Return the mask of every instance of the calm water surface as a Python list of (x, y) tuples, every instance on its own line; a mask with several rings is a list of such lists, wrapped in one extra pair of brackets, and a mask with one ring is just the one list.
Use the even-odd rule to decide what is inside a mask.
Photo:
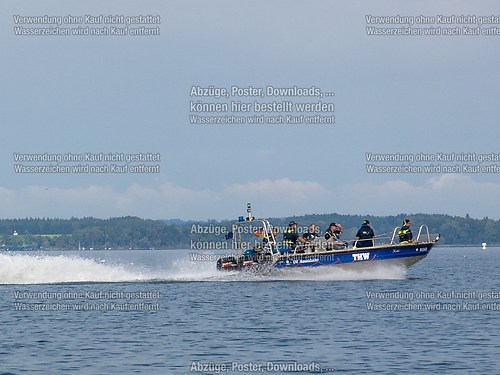
[(444, 248), (436, 247), (427, 258), (406, 272), (400, 269), (382, 267), (369, 272), (334, 270), (295, 273), (265, 278), (247, 275), (218, 274), (212, 262), (191, 262), (188, 251), (112, 251), (49, 253), (0, 253), (0, 313), (2, 324), (0, 351), (0, 374), (117, 374), (140, 373), (148, 374), (279, 373), (316, 373), (389, 374), (412, 373), (432, 374), (463, 373), (500, 374), (500, 280), (500, 248)]

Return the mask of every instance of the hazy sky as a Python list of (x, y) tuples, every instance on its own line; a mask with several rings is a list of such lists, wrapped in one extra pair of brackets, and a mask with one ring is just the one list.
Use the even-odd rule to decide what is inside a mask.
[[(2, 129), (0, 200), (0, 218), (138, 215), (145, 218), (218, 219), (232, 218), (244, 212), (246, 203), (252, 201), (256, 215), (266, 217), (321, 213), (363, 214), (440, 213), (500, 219), (500, 160), (478, 163), (482, 154), (498, 157), (500, 153), (500, 19), (500, 4), (496, 1), (408, 1), (254, 1), (250, 2), (222, 1), (71, 1), (5, 1), (1, 2), (0, 53), (0, 121)], [(335, 124), (244, 124), (207, 125), (190, 123), (190, 102), (199, 100), (212, 103), (249, 102), (334, 102)], [(161, 35), (139, 36), (15, 35), (15, 27), (46, 28), (58, 25), (16, 23), (16, 16), (46, 16), (56, 17), (93, 15), (160, 16), (161, 23), (130, 26), (158, 27)], [(20, 173), (19, 166), (45, 166), (58, 163), (15, 161), (15, 155), (83, 155), (88, 152), (98, 154), (160, 154), (160, 162), (131, 163), (160, 167), (159, 173)], [(320, 88), (322, 93), (334, 92), (332, 97), (239, 97), (221, 98), (189, 96), (193, 86), (222, 88), (244, 87)], [(366, 33), (368, 28), (460, 28), (462, 35), (413, 35), (371, 36)], [(458, 172), (429, 171), (368, 173), (367, 164), (382, 167), (404, 165), (458, 167)], [(368, 24), (366, 15), (411, 17), (415, 24), (381, 24), (388, 19), (380, 18), (377, 24)], [(368, 162), (367, 154), (414, 157), (413, 162)], [(463, 35), (465, 26), (476, 31), (480, 17), (485, 17), (481, 30), (498, 27), (499, 35)], [(455, 154), (451, 161), (420, 162), (415, 159), (423, 154), (440, 158), (440, 153)], [(464, 172), (465, 166), (498, 166), (496, 173)], [(126, 164), (122, 162), (60, 162), (59, 166)], [(456, 23), (461, 15), (476, 16), (474, 24)], [(434, 17), (435, 24), (415, 23), (420, 15)], [(437, 23), (441, 16), (456, 16), (452, 24)], [(94, 27), (90, 24), (75, 25), (61, 24), (60, 28)], [(460, 161), (455, 158), (464, 152), (475, 159)], [(111, 24), (97, 24), (110, 30)]]

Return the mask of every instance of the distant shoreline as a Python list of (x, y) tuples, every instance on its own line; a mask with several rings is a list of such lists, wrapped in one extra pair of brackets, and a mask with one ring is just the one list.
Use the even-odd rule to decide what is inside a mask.
[[(128, 216), (103, 219), (90, 217), (65, 219), (47, 218), (0, 219), (0, 249), (18, 250), (111, 249), (172, 249), (187, 248), (193, 250), (211, 249), (210, 245), (225, 246), (226, 238), (235, 220), (180, 221), (176, 219), (154, 220)], [(290, 220), (298, 222), (298, 233), (305, 233), (311, 223), (315, 223), (323, 234), (332, 222), (343, 224), (342, 240), (350, 241), (354, 239), (358, 228), (365, 219), (369, 220), (377, 236), (391, 237), (395, 229), (400, 226), (403, 218), (411, 218), (414, 238), (416, 237), (420, 226), (426, 225), (430, 233), (441, 234), (439, 246), (447, 246), (480, 247), (482, 243), (487, 243), (487, 247), (499, 246), (500, 242), (500, 220), (496, 221), (488, 218), (477, 219), (439, 214), (401, 214), (392, 216), (352, 215), (333, 214), (316, 214), (268, 219), (277, 230), (279, 239)]]

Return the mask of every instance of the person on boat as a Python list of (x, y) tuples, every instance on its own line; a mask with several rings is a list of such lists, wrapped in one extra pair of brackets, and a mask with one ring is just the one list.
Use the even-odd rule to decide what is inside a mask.
[(373, 239), (375, 236), (373, 229), (371, 228), (369, 220), (364, 220), (361, 226), (358, 230), (356, 236), (356, 241), (354, 242), (354, 246), (358, 248), (375, 246), (374, 245)]
[(290, 249), (292, 251), (294, 251), (297, 245), (297, 242), (305, 243), (306, 241), (304, 238), (297, 233), (297, 224), (295, 221), (291, 221), (289, 224), (288, 228), (284, 230), (283, 235), (283, 242), (282, 240), (283, 247)]
[(350, 245), (346, 242), (340, 241), (340, 235), (343, 231), (342, 229), (342, 225), (335, 223), (330, 223), (330, 225), (326, 231), (325, 234), (326, 246), (326, 250), (338, 250), (348, 248), (346, 247)]
[(338, 239), (340, 240), (340, 237), (343, 232), (343, 229), (341, 224), (340, 223), (336, 223), (336, 229), (334, 233), (336, 234)]
[(305, 233), (303, 237), (305, 240), (310, 242), (311, 241), (320, 236), (319, 232), (317, 228), (316, 224), (312, 223), (309, 227), (309, 228), (308, 232)]
[[(334, 222), (333, 222), (331, 223), (330, 223), (329, 227), (326, 231), (324, 237), (327, 240), (331, 239), (338, 240), (341, 233), (342, 233), (342, 229), (341, 225)], [(339, 225), (340, 227), (340, 229), (339, 230)]]
[(318, 241), (320, 237), (320, 234), (316, 225), (316, 224), (312, 223), (309, 227), (308, 232), (306, 232), (303, 236), (307, 243), (307, 245), (304, 250), (307, 251), (313, 252), (316, 250), (316, 246)]
[(410, 228), (411, 223), (409, 219), (404, 219), (402, 225), (401, 229), (398, 231), (399, 241), (400, 244), (404, 244), (411, 243), (412, 241), (412, 232)]

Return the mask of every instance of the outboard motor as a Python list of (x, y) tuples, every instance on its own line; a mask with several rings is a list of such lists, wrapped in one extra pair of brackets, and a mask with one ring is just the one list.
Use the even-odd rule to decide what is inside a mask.
[(252, 249), (249, 249), (244, 252), (244, 255), (242, 265), (245, 267), (249, 267), (253, 265), (254, 263), (258, 263), (259, 253)]
[(236, 270), (240, 269), (241, 266), (237, 259), (233, 256), (228, 256), (230, 257), (219, 258), (217, 261), (216, 266), (217, 270)]

